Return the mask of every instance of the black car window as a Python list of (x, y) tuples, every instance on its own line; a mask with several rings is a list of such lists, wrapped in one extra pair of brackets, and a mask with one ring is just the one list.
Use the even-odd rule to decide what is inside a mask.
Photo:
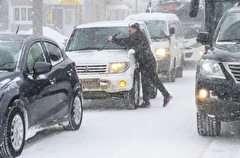
[(15, 61), (13, 57), (8, 51), (1, 48), (0, 49), (0, 70), (13, 70), (15, 67), (16, 66)]
[(18, 61), (18, 60), (22, 45), (22, 43), (21, 41), (17, 41), (6, 39), (5, 40), (1, 39), (0, 42), (0, 70), (3, 70), (12, 71), (16, 68)]
[(38, 62), (46, 62), (46, 58), (45, 58), (43, 50), (40, 43), (38, 42), (36, 43), (34, 43), (29, 50), (28, 56), (27, 59), (27, 66), (30, 73), (33, 73), (34, 72), (33, 69), (35, 63)]
[(60, 48), (53, 44), (52, 43), (44, 42), (47, 49), (48, 53), (49, 54), (52, 65), (55, 65), (63, 60), (63, 59)]

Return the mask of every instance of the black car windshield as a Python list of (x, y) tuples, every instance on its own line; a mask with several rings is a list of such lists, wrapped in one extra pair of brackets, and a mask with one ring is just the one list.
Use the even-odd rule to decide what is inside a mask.
[(19, 56), (20, 51), (22, 44), (21, 42), (15, 41), (6, 41), (0, 40), (0, 70), (9, 71), (13, 71), (16, 67)]
[(230, 13), (225, 19), (219, 32), (218, 42), (225, 41), (239, 41), (240, 39), (240, 13)]
[(67, 46), (66, 47), (66, 51), (88, 50), (101, 50), (106, 43), (108, 44), (103, 48), (106, 49), (126, 49), (125, 47), (109, 42), (107, 43), (109, 35), (113, 36), (118, 33), (120, 33), (116, 36), (119, 38), (124, 38), (129, 36), (128, 33), (128, 28), (127, 26), (125, 27), (104, 27), (88, 28), (84, 28), (76, 29), (70, 38)]

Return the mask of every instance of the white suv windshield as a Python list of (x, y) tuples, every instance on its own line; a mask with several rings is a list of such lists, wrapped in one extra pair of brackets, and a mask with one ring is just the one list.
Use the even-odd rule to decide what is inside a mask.
[(219, 37), (218, 39), (219, 43), (221, 41), (229, 41), (240, 40), (240, 14), (238, 13), (230, 13), (225, 19), (219, 33)]
[(68, 44), (66, 48), (66, 51), (88, 50), (97, 50), (102, 49), (105, 44), (107, 43), (108, 44), (103, 48), (106, 49), (126, 49), (125, 47), (115, 44), (111, 42), (107, 42), (110, 35), (113, 36), (118, 33), (120, 33), (116, 36), (119, 38), (124, 38), (129, 36), (128, 33), (128, 27), (98, 27), (94, 28), (80, 28), (75, 30), (69, 40)]

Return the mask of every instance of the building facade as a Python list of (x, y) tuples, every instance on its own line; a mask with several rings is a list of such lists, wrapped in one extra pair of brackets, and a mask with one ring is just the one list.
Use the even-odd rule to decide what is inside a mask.
[[(49, 27), (61, 33), (66, 36), (69, 35), (73, 27), (80, 24), (85, 23), (100, 21), (113, 20), (121, 20), (130, 14), (135, 13), (136, 9), (134, 6), (136, 0), (132, 0), (132, 3), (130, 3), (131, 0), (127, 2), (124, 0), (37, 0), (42, 1), (43, 5), (42, 10), (42, 20), (42, 25)], [(35, 0), (0, 0), (0, 31), (8, 32), (14, 32), (20, 24), (20, 31), (27, 31), (33, 28), (33, 17), (34, 15), (33, 4)]]

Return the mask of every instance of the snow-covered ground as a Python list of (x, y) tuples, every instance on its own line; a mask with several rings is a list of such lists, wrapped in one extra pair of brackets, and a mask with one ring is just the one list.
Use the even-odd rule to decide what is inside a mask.
[(78, 131), (65, 131), (61, 128), (52, 128), (41, 132), (26, 142), (25, 147), (20, 158), (100, 158), (221, 158), (238, 158), (240, 154), (240, 122), (222, 123), (221, 137), (202, 137), (198, 135), (196, 125), (196, 109), (194, 99), (194, 84), (195, 70), (185, 70), (182, 78), (178, 79), (173, 83), (165, 83), (166, 87), (173, 96), (173, 99), (166, 108), (162, 108), (162, 97), (159, 92), (156, 99), (151, 100), (152, 107), (146, 109), (126, 110), (121, 101), (106, 100), (102, 101), (93, 101), (85, 100), (84, 104), (85, 106), (82, 125)]

